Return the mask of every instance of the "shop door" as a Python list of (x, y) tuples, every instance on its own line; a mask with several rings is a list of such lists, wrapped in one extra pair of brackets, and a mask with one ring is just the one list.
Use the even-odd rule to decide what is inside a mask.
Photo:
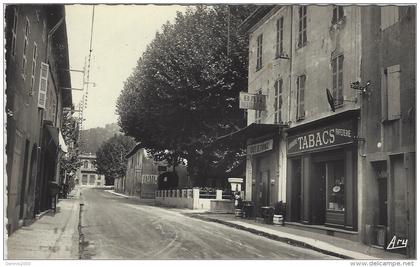
[(301, 220), (301, 216), (302, 196), (302, 172), (301, 159), (295, 159), (297, 160), (292, 160), (292, 179), (291, 184), (292, 182), (291, 211), (291, 221), (298, 222), (302, 221)]
[(312, 196), (312, 206), (311, 210), (312, 212), (311, 216), (312, 224), (324, 224), (325, 222), (326, 195), (326, 162), (321, 162), (314, 165), (314, 175), (312, 179), (312, 188), (311, 192)]

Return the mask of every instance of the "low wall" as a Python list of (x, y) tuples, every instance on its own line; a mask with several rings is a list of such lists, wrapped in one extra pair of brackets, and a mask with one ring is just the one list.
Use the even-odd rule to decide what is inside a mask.
[[(229, 212), (232, 210), (229, 203), (233, 201), (222, 199), (222, 190), (216, 190), (216, 194), (209, 199), (209, 194), (202, 195), (206, 198), (200, 198), (200, 189), (196, 188), (192, 189), (161, 190), (156, 191), (155, 198), (155, 202), (160, 205), (179, 208), (195, 209), (212, 211), (212, 205), (214, 210), (221, 210), (218, 212)], [(213, 204), (214, 201), (218, 204)]]

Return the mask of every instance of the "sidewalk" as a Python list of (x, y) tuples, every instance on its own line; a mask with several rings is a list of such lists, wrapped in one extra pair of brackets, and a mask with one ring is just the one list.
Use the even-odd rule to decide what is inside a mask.
[(12, 234), (7, 240), (7, 246), (5, 249), (5, 258), (10, 260), (15, 259), (23, 260), (48, 259), (78, 259), (78, 231), (79, 205), (79, 199), (80, 193), (79, 189), (75, 189), (69, 194), (67, 199), (60, 199), (57, 205), (57, 212), (50, 211), (46, 213), (41, 217), (28, 226), (24, 226)]
[(361, 243), (337, 237), (316, 233), (309, 231), (297, 229), (285, 226), (263, 224), (251, 219), (244, 219), (235, 217), (234, 214), (222, 214), (203, 213), (199, 214), (188, 214), (187, 216), (213, 222), (219, 223), (273, 239), (294, 245), (309, 248), (333, 256), (339, 257), (345, 259), (380, 259), (407, 260), (408, 258), (400, 254), (388, 252), (384, 250), (365, 245)]

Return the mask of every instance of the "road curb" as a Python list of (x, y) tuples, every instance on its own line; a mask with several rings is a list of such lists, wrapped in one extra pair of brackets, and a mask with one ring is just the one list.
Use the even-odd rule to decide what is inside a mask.
[(229, 222), (213, 218), (208, 218), (195, 214), (183, 214), (187, 216), (205, 221), (215, 222), (221, 224), (238, 229), (250, 232), (251, 233), (266, 237), (267, 238), (289, 244), (290, 245), (311, 249), (315, 251), (320, 252), (327, 255), (337, 257), (343, 259), (355, 259), (355, 258), (339, 253), (313, 246), (305, 242), (297, 240), (268, 233), (258, 230)]

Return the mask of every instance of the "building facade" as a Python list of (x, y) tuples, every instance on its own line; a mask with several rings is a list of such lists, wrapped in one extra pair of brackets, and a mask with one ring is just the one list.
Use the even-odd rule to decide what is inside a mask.
[(75, 184), (76, 186), (85, 187), (104, 187), (105, 185), (105, 176), (97, 173), (96, 167), (93, 163), (96, 159), (96, 155), (90, 153), (88, 154), (83, 154), (79, 155), (79, 157), (81, 164), (80, 168), (77, 171), (75, 180)]
[(59, 138), (64, 107), (70, 107), (72, 102), (71, 91), (64, 91), (60, 87), (71, 87), (70, 82), (67, 39), (64, 5), (7, 5), (5, 15), (6, 26), (5, 30), (6, 50), (6, 86), (7, 142), (6, 146), (7, 162), (6, 166), (7, 178), (7, 229), (9, 234), (13, 233), (18, 227), (31, 220), (40, 212), (51, 208), (52, 202), (52, 197), (49, 191), (50, 182), (59, 182), (59, 168), (58, 164), (61, 151)]
[[(261, 206), (273, 206), (280, 200), (286, 207), (286, 220), (294, 224), (305, 225), (322, 225), (338, 232), (344, 232), (366, 243), (371, 243), (373, 225), (378, 222), (378, 198), (384, 202), (394, 196), (393, 204), (385, 209), (389, 212), (387, 238), (388, 242), (395, 234), (404, 239), (416, 227), (411, 220), (408, 224), (402, 218), (409, 213), (415, 217), (414, 198), (414, 111), (415, 70), (414, 55), (402, 51), (415, 51), (415, 11), (410, 7), (395, 7), (398, 11), (390, 11), (385, 7), (370, 8), (359, 6), (341, 6), (291, 5), (285, 6), (261, 6), (242, 23), (241, 29), (249, 35), (249, 51), (248, 92), (265, 105), (248, 110), (248, 126), (232, 135), (247, 142), (246, 190), (245, 199), (253, 201), (258, 213)], [(391, 73), (398, 73), (403, 66), (406, 71), (404, 85), (394, 80), (388, 82), (389, 90), (385, 84)], [(382, 25), (390, 17), (394, 19), (394, 25), (381, 29), (381, 12), (393, 12), (393, 16), (382, 14)], [(387, 186), (394, 189), (386, 189), (380, 179), (373, 178), (378, 172), (388, 177)], [(388, 119), (381, 119), (385, 104), (382, 99), (387, 99)], [(406, 177), (402, 185), (395, 181), (402, 175)], [(388, 192), (388, 196), (381, 196), (381, 190)], [(403, 197), (403, 189), (411, 193)], [(409, 103), (403, 110), (402, 103)], [(401, 88), (400, 92), (394, 91), (396, 87)], [(394, 138), (401, 141), (395, 145)], [(379, 127), (383, 134), (377, 134)], [(396, 178), (391, 178), (393, 171)]]
[(361, 112), (363, 124), (362, 134), (366, 139), (362, 163), (364, 180), (361, 188), (364, 192), (362, 202), (363, 209), (360, 229), (365, 243), (382, 246), (388, 244), (394, 236), (408, 239), (407, 249), (400, 249), (402, 253), (407, 253), (411, 256), (415, 257), (416, 216), (415, 137), (416, 133), (415, 129), (416, 55), (416, 10), (414, 6), (398, 6), (378, 7), (373, 6), (362, 9), (362, 22), (364, 26), (362, 34), (362, 80), (372, 80), (372, 88), (363, 99)]
[(127, 167), (126, 176), (115, 180), (115, 190), (131, 195), (139, 196), (141, 198), (155, 198), (155, 191), (159, 189), (171, 189), (187, 187), (187, 171), (185, 166), (179, 166), (175, 167), (175, 175), (171, 167), (163, 161), (159, 162), (153, 160), (153, 158), (149, 156), (147, 152), (140, 144), (136, 144), (126, 156), (127, 162)]

